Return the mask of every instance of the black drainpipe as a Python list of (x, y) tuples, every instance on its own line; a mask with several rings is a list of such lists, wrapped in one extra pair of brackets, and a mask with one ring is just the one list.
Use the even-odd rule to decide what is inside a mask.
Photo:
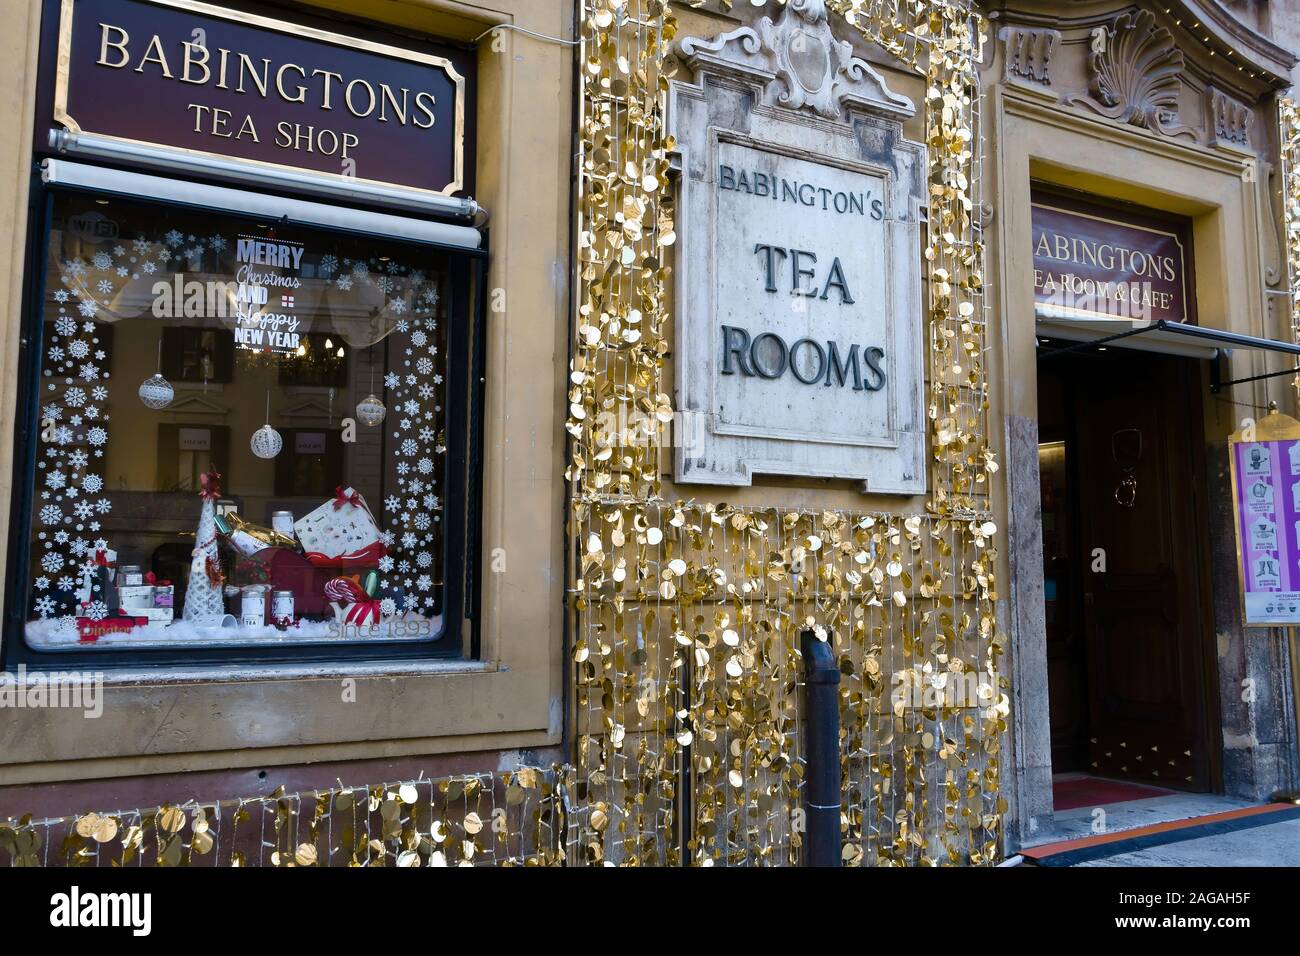
[(840, 774), (838, 689), (840, 674), (831, 645), (817, 638), (813, 631), (805, 630), (800, 638), (804, 664), (805, 700), (805, 751), (806, 773), (804, 799), (806, 830), (803, 840), (803, 865), (811, 867), (839, 867), (841, 859), (840, 820)]

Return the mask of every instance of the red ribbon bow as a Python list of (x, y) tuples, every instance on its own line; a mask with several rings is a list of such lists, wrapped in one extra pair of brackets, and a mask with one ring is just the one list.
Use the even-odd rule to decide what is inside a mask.
[(371, 625), (380, 623), (381, 613), (381, 601), (370, 597), (354, 579), (341, 577), (333, 579), (325, 585), (324, 592), (328, 599), (340, 605), (344, 624)]
[(106, 551), (102, 549), (98, 549), (95, 554), (94, 561), (94, 565), (100, 567), (107, 567), (111, 566), (109, 560), (108, 562)]
[(145, 573), (143, 577), (145, 585), (156, 586), (167, 587), (173, 583), (169, 580), (157, 579), (155, 573), (151, 571)]
[(333, 505), (336, 510), (342, 507), (346, 504), (350, 504), (354, 507), (361, 508), (365, 508), (364, 500), (358, 492), (351, 488), (345, 488), (340, 486), (336, 488), (336, 497), (333, 502)]
[(207, 501), (217, 501), (221, 496), (220, 480), (222, 475), (214, 469), (205, 473), (200, 476), (201, 489), (199, 493), (201, 498)]

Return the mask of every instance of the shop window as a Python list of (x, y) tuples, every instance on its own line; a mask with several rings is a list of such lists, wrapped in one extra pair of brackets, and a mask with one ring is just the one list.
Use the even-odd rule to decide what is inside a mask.
[(345, 342), (337, 341), (328, 333), (308, 333), (300, 337), (300, 343), (294, 353), (285, 357), (278, 370), (278, 380), (280, 385), (327, 387), (333, 388), (346, 386), (348, 381), (348, 350)]
[(316, 497), (329, 494), (337, 475), (342, 472), (344, 457), (344, 445), (337, 430), (303, 429), (289, 429), (284, 434), (285, 448), (276, 459), (275, 492), (277, 496)]
[(160, 422), (157, 426), (157, 478), (154, 489), (161, 492), (195, 492), (201, 489), (203, 474), (213, 469), (222, 475), (225, 483), (230, 486), (238, 481), (230, 468), (230, 430), (228, 426), (205, 424), (179, 424)]
[(397, 653), (460, 652), (467, 518), (465, 510), (472, 271), (464, 254), (435, 247), (83, 192), (54, 192), (51, 199), (45, 286), (33, 313), (23, 391), (27, 405), (17, 485), (29, 496), (28, 520), (11, 552), (9, 621), (21, 620), (27, 652), (164, 653), (176, 660), (239, 648), (242, 656), (333, 653), (390, 644)]
[(211, 384), (224, 384), (232, 381), (234, 362), (234, 343), (230, 335), (221, 334), (223, 330), (198, 327), (173, 327), (163, 327), (160, 334), (161, 354), (161, 372), (171, 382)]

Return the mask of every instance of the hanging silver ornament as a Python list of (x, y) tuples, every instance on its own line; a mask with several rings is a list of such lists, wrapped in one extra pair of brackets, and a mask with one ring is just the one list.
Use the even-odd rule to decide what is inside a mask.
[(372, 393), (358, 404), (356, 408), (357, 417), (364, 424), (372, 427), (378, 425), (384, 420), (386, 413), (386, 408), (379, 398)]
[(258, 457), (264, 459), (271, 459), (276, 457), (282, 449), (283, 445), (282, 435), (268, 423), (253, 433), (250, 443), (251, 450)]
[(143, 404), (154, 410), (160, 410), (168, 406), (174, 399), (174, 388), (161, 374), (156, 373), (141, 384), (138, 390), (138, 395)]

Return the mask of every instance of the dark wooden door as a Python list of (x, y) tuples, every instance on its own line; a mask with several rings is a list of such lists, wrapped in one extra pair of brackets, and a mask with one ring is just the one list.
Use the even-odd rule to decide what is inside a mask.
[(1212, 636), (1207, 604), (1204, 463), (1198, 366), (1191, 360), (1114, 349), (1094, 357), (1071, 362), (1077, 468), (1074, 485), (1078, 500), (1083, 637), (1086, 645), (1090, 770), (1101, 774), (1201, 791), (1214, 789), (1211, 727), (1217, 725), (1217, 697), (1209, 692), (1213, 670)]
[(1090, 770), (1091, 756), (1089, 740), (1086, 643), (1082, 617), (1082, 575), (1078, 528), (1078, 450), (1074, 435), (1072, 366), (1069, 362), (1051, 361), (1040, 364), (1038, 381), (1040, 509), (1042, 531), (1046, 638), (1052, 767), (1055, 773)]

